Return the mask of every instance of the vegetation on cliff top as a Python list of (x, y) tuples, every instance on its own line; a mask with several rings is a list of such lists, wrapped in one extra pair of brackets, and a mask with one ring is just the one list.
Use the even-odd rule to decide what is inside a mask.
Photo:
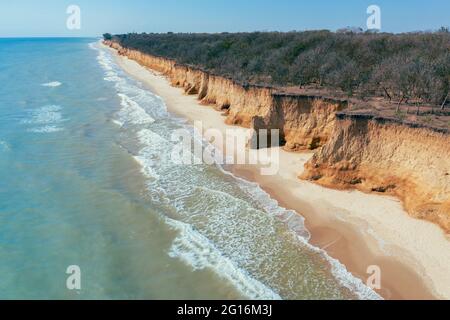
[(358, 97), (383, 96), (387, 99), (403, 102), (429, 103), (442, 106), (449, 100), (448, 93), (450, 89), (450, 33), (447, 28), (437, 32), (426, 33), (391, 34), (381, 33), (336, 33), (324, 31), (290, 32), (286, 33), (270, 32), (206, 34), (145, 34), (105, 35), (105, 39), (112, 39), (127, 48), (137, 49), (145, 53), (174, 59), (179, 63), (193, 65), (217, 74), (233, 78), (236, 81), (276, 86), (294, 86), (298, 87), (313, 86), (341, 91), (349, 95)]

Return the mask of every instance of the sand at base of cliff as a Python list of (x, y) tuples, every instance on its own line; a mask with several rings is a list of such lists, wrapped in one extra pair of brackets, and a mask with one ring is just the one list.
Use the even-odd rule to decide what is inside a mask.
[[(253, 165), (245, 165), (233, 166), (232, 171), (236, 174), (256, 182), (284, 207), (295, 210), (306, 218), (306, 225), (312, 236), (311, 243), (326, 250), (329, 255), (336, 258), (346, 266), (348, 270), (365, 282), (370, 276), (367, 272), (369, 267), (378, 266), (381, 271), (381, 290), (376, 291), (385, 298), (398, 299), (407, 299), (450, 298), (450, 242), (439, 227), (431, 223), (411, 218), (402, 208), (401, 202), (393, 198), (353, 191), (340, 191), (324, 188), (309, 182), (296, 179), (303, 169), (303, 164), (313, 155), (309, 153), (290, 153), (280, 150), (278, 159), (273, 157), (280, 169), (276, 175), (264, 176), (260, 174), (260, 167)], [(241, 130), (241, 134), (247, 134), (246, 129), (226, 125), (221, 113), (208, 106), (200, 105), (195, 96), (186, 96), (182, 89), (172, 87), (164, 77), (139, 65), (125, 57), (118, 56), (114, 50), (110, 49), (116, 56), (118, 63), (125, 71), (145, 84), (155, 93), (163, 98), (170, 111), (191, 121), (201, 121), (204, 130), (211, 128), (217, 129), (223, 132), (227, 129)]]

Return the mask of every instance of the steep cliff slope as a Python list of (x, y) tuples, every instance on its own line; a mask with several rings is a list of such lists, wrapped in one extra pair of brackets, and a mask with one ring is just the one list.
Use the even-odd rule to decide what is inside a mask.
[(322, 185), (330, 187), (346, 188), (353, 187), (366, 192), (376, 192), (394, 195), (403, 200), (405, 207), (411, 215), (438, 223), (445, 231), (450, 232), (450, 135), (443, 130), (434, 130), (430, 128), (416, 127), (407, 124), (365, 115), (351, 115), (342, 113), (337, 115), (338, 120), (328, 143), (316, 153), (308, 164), (302, 178), (313, 180)]

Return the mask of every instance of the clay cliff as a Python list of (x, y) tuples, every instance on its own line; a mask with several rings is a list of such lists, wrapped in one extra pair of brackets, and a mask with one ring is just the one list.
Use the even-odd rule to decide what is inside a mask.
[(306, 164), (305, 169), (300, 178), (310, 180), (327, 187), (340, 188), (355, 188), (365, 192), (374, 192), (398, 196), (402, 200), (406, 209), (412, 216), (428, 220), (439, 224), (445, 232), (450, 233), (450, 134), (448, 130), (422, 126), (367, 114), (355, 114), (346, 110), (349, 102), (344, 99), (333, 99), (320, 96), (283, 93), (274, 88), (239, 83), (229, 78), (222, 77), (193, 66), (181, 65), (172, 60), (162, 57), (151, 56), (132, 49), (123, 48), (116, 42), (104, 41), (108, 45), (144, 66), (163, 73), (174, 86), (182, 87), (187, 94), (196, 94), (201, 103), (212, 105), (225, 113), (227, 123), (256, 129), (279, 129), (281, 141), (286, 149), (292, 151), (317, 150), (312, 159)]
[(338, 188), (356, 188), (362, 191), (382, 193), (397, 196), (402, 200), (406, 209), (412, 216), (429, 220), (440, 225), (446, 232), (450, 232), (450, 134), (444, 130), (440, 130), (406, 124), (390, 119), (386, 119), (365, 115), (338, 113), (336, 117), (337, 121), (330, 139), (326, 145), (315, 153), (313, 157), (306, 165), (306, 169), (301, 178), (312, 180), (324, 186)]

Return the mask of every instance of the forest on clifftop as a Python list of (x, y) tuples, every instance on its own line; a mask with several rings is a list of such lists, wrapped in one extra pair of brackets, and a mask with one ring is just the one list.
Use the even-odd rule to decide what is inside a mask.
[(390, 101), (426, 103), (442, 106), (449, 100), (450, 82), (450, 33), (448, 29), (443, 28), (437, 32), (399, 34), (316, 31), (294, 32), (281, 33), (273, 32), (201, 34), (173, 33), (160, 34), (152, 33), (113, 35), (105, 34), (103, 38), (114, 40), (125, 48), (136, 49), (149, 54), (173, 59), (182, 64), (192, 65), (216, 74), (229, 77), (239, 82), (280, 87), (307, 87), (313, 86), (330, 90), (338, 90), (350, 96), (361, 98), (372, 96), (383, 96)]

